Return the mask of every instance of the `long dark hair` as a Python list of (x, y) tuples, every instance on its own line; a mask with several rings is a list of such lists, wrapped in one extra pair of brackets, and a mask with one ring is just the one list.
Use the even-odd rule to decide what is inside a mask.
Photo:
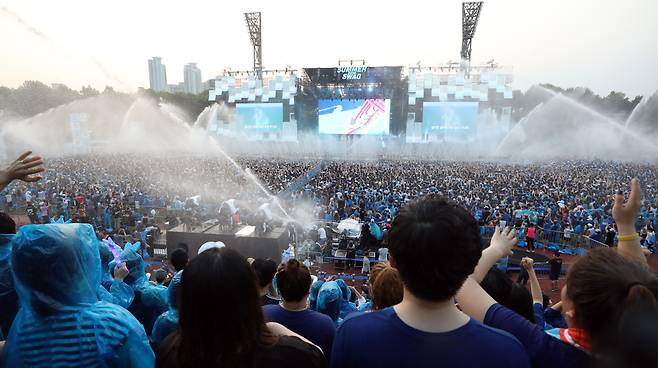
[[(636, 340), (633, 335), (639, 332), (636, 328), (638, 316), (652, 316), (655, 325), (655, 320), (658, 315), (658, 278), (647, 266), (622, 256), (609, 248), (590, 251), (573, 265), (568, 273), (566, 295), (574, 304), (576, 324), (590, 335), (595, 352), (607, 356), (625, 354), (625, 341)], [(637, 345), (632, 348), (645, 351), (636, 352), (632, 355), (645, 354), (655, 357), (656, 350), (653, 346), (658, 337), (658, 333), (654, 329), (651, 346), (644, 349)], [(617, 359), (624, 359), (617, 355)]]
[(249, 365), (253, 356), (252, 352), (261, 344), (273, 344), (275, 338), (266, 328), (257, 288), (257, 279), (252, 269), (244, 257), (234, 250), (227, 248), (206, 250), (189, 262), (182, 275), (179, 329), (176, 333), (177, 355), (179, 366), (200, 367), (219, 366), (236, 367)]
[(535, 320), (533, 310), (533, 303), (531, 293), (524, 287), (512, 281), (506, 273), (494, 266), (486, 275), (481, 283), (482, 288), (498, 303), (510, 309), (523, 317), (534, 324)]

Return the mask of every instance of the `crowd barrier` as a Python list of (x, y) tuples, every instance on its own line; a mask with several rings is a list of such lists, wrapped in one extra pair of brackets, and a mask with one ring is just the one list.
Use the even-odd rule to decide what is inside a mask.
[[(327, 256), (323, 256), (323, 260), (330, 260), (347, 261), (364, 262), (363, 258), (353, 258), (341, 257)], [(382, 260), (377, 259), (373, 259), (369, 258), (369, 262), (372, 264), (373, 263), (378, 263), (387, 262)]]
[[(576, 255), (584, 255), (587, 250), (602, 247), (609, 246), (602, 242), (582, 234), (577, 234), (572, 232), (570, 238), (565, 238), (563, 231), (547, 230), (540, 227), (536, 227), (536, 231), (534, 245), (536, 249), (544, 249), (553, 252), (559, 252), (563, 254)], [(484, 240), (490, 240), (493, 234), (494, 227), (488, 226), (481, 226), (481, 234)], [(528, 247), (524, 231), (519, 233), (517, 246), (524, 248)]]
[[(535, 237), (535, 242), (534, 244), (536, 249), (543, 249), (553, 252), (559, 252), (564, 254), (577, 255), (584, 255), (587, 250), (600, 247), (608, 247), (605, 243), (601, 242), (582, 234), (577, 234), (572, 232), (570, 238), (565, 239), (563, 231), (547, 230), (540, 227), (536, 227), (537, 231)], [(481, 226), (480, 229), (482, 238), (488, 242), (493, 235), (494, 227), (490, 226)], [(336, 222), (323, 220), (319, 220), (315, 223), (329, 227), (336, 228), (339, 224)], [(526, 249), (527, 245), (524, 233), (520, 233), (517, 246)], [(381, 227), (387, 223), (384, 222), (376, 223)]]

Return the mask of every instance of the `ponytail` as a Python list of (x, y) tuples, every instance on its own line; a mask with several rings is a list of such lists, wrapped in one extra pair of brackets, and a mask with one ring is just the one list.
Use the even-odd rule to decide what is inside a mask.
[(622, 315), (626, 314), (632, 311), (643, 310), (650, 312), (654, 312), (658, 313), (658, 301), (656, 300), (656, 296), (648, 287), (641, 283), (637, 282), (631, 284), (629, 287), (625, 302), (626, 306), (625, 310)]
[(658, 367), (658, 349), (656, 349), (656, 341), (658, 337), (658, 303), (657, 299), (658, 281), (653, 280), (645, 284), (637, 282), (629, 285), (623, 312), (619, 319), (612, 349), (607, 350), (600, 362), (599, 367), (604, 368), (638, 367), (642, 366), (649, 367)]
[[(639, 332), (637, 323), (639, 315), (658, 315), (658, 278), (647, 266), (626, 258), (609, 248), (591, 250), (572, 265), (567, 276), (566, 297), (573, 302), (575, 313), (575, 325), (585, 331), (591, 338), (593, 351), (605, 354), (618, 349), (633, 335)], [(658, 329), (655, 336), (651, 341), (658, 341)]]

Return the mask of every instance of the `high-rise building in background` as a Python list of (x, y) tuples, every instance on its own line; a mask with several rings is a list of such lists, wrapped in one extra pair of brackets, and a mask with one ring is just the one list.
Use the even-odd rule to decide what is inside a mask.
[(148, 60), (149, 72), (149, 80), (151, 89), (157, 92), (166, 91), (167, 87), (166, 68), (164, 64), (162, 64), (162, 59), (159, 57), (154, 57)]
[(196, 63), (189, 63), (184, 66), (184, 89), (186, 93), (197, 94), (201, 93), (202, 89), (201, 70), (197, 67)]

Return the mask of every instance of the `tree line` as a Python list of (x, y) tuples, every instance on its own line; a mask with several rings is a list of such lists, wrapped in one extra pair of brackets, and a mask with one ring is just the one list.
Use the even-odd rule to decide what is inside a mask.
[[(77, 100), (103, 95), (114, 95), (124, 97), (130, 97), (126, 93), (115, 91), (111, 86), (106, 86), (102, 92), (90, 86), (82, 86), (79, 90), (75, 90), (63, 84), (57, 84), (47, 85), (39, 81), (26, 81), (16, 88), (0, 86), (0, 117), (4, 115), (30, 117), (58, 106), (70, 103)], [(197, 95), (181, 93), (155, 92), (149, 89), (139, 89), (139, 94), (149, 96), (161, 101), (177, 105), (192, 117), (196, 117), (205, 107), (211, 103), (207, 101), (207, 91)]]
[[(90, 86), (82, 86), (78, 91), (62, 84), (53, 84), (49, 86), (39, 81), (25, 81), (22, 85), (16, 88), (0, 87), (0, 115), (16, 115), (24, 117), (29, 117), (45, 111), (49, 109), (81, 99), (100, 95), (113, 94), (128, 97), (129, 95), (115, 90), (108, 85), (102, 92)], [(550, 84), (542, 84), (538, 86), (532, 86), (526, 91), (515, 90), (513, 94), (512, 117), (514, 121), (518, 121), (529, 113), (533, 108), (553, 97), (547, 90), (568, 96), (619, 122), (623, 123), (642, 99), (642, 96), (628, 97), (623, 92), (611, 91), (607, 96), (601, 96), (587, 88), (579, 87), (566, 89)], [(208, 100), (207, 90), (199, 94), (156, 92), (150, 89), (139, 88), (138, 94), (149, 96), (155, 99), (178, 106), (188, 114), (192, 119), (200, 114), (202, 110), (213, 102)], [(642, 112), (642, 119), (658, 123), (658, 101), (651, 101), (646, 110)], [(658, 93), (649, 99), (658, 100)]]
[(525, 116), (539, 104), (547, 101), (554, 96), (551, 92), (558, 93), (571, 98), (621, 123), (625, 122), (635, 107), (639, 104), (643, 97), (637, 96), (631, 98), (622, 92), (612, 91), (606, 96), (601, 96), (595, 93), (590, 89), (582, 87), (569, 88), (565, 89), (551, 84), (541, 84), (538, 86), (532, 86), (525, 92), (518, 90), (513, 91), (513, 99), (512, 116), (514, 121), (518, 121)]

